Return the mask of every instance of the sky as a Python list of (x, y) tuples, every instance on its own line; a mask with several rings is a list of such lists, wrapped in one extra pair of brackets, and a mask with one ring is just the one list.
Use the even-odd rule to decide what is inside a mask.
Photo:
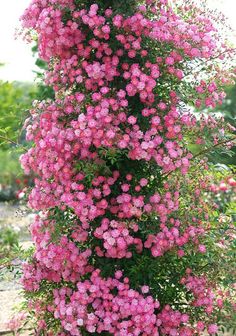
[(0, 79), (5, 80), (11, 81), (15, 80), (24, 81), (33, 81), (34, 77), (32, 70), (35, 69), (34, 62), (32, 55), (30, 46), (23, 41), (19, 38), (16, 41), (15, 36), (15, 29), (20, 26), (19, 22), (19, 18), (30, 3), (30, 0), (0, 0), (0, 63), (4, 63), (6, 65), (4, 67), (0, 67)]
[[(33, 59), (30, 46), (19, 38), (16, 40), (14, 36), (15, 30), (19, 25), (19, 18), (30, 2), (30, 0), (0, 0), (0, 63), (4, 63), (6, 65), (0, 68), (0, 79), (7, 81), (20, 81), (33, 82), (35, 76), (32, 70), (36, 70)], [(236, 0), (208, 0), (210, 5), (223, 11), (229, 18), (232, 26), (236, 31)]]

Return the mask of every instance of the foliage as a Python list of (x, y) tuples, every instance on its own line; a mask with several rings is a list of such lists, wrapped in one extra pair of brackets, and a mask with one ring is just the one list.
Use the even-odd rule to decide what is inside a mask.
[[(15, 230), (10, 227), (1, 226), (0, 229), (0, 266), (1, 274), (0, 279), (4, 278), (4, 276), (6, 272), (6, 270), (14, 271), (15, 272), (14, 264), (14, 260), (18, 260), (18, 259), (21, 254), (19, 253), (20, 249), (19, 242), (19, 234)], [(19, 274), (19, 269), (18, 272)]]
[(225, 115), (227, 120), (233, 125), (236, 125), (236, 88), (235, 84), (225, 88), (226, 95), (226, 99), (224, 100), (222, 105), (218, 106), (217, 107), (215, 110), (221, 112)]
[[(224, 115), (226, 121), (230, 123), (235, 129), (233, 134), (236, 134), (236, 86), (234, 85), (230, 85), (232, 86), (226, 87), (226, 98), (224, 101), (222, 105), (216, 107), (215, 111)], [(223, 153), (223, 155), (214, 158), (214, 162), (218, 162), (230, 165), (231, 164), (235, 164), (236, 160), (236, 147), (235, 147), (233, 148), (232, 148), (230, 153)]]
[(19, 241), (19, 234), (16, 230), (9, 226), (7, 227), (3, 225), (0, 228), (0, 281), (4, 280), (9, 279), (9, 276), (14, 279), (18, 281), (22, 275), (22, 265), (32, 254), (34, 250), (32, 247), (25, 249), (22, 247)]
[(29, 109), (31, 102), (36, 96), (37, 88), (31, 85), (32, 84), (12, 83), (0, 81), (0, 108), (1, 112), (0, 121), (0, 143), (1, 149), (9, 149), (9, 142), (11, 141), (13, 145), (15, 141), (16, 143), (20, 142), (23, 138), (21, 131), (24, 121), (27, 116), (27, 109)]
[(25, 124), (27, 140), (34, 144), (20, 159), (25, 172), (36, 174), (35, 185), (29, 196), (29, 205), (40, 212), (31, 227), (36, 250), (24, 266), (23, 282), (27, 308), (39, 335), (116, 335), (177, 335), (184, 336), (214, 334), (222, 327), (233, 327), (235, 306), (232, 268), (235, 262), (235, 181), (230, 170), (217, 167), (206, 158), (207, 154), (228, 150), (236, 140), (231, 127), (212, 113), (194, 113), (188, 108), (191, 104), (199, 109), (214, 108), (224, 100), (223, 86), (233, 81), (231, 68), (234, 52), (221, 34), (224, 28), (222, 18), (190, 1), (171, 3), (165, 0), (155, 1), (112, 1), (98, 0), (94, 5), (92, 1), (62, 0), (50, 1), (34, 0), (21, 18), (28, 38), (37, 39), (45, 83), (54, 89), (52, 99), (34, 102), (30, 117)]
[(19, 157), (20, 155), (19, 150), (13, 148), (13, 149), (8, 151), (4, 150), (0, 150), (0, 202), (5, 201), (19, 201), (19, 198), (23, 198), (25, 193), (23, 190), (28, 187), (32, 186), (32, 182), (33, 182), (31, 177), (25, 175), (22, 170), (19, 163)]
[(1, 112), (0, 121), (0, 195), (0, 201), (16, 200), (21, 190), (27, 185), (31, 183), (31, 181), (24, 183), (26, 179), (20, 167), (19, 158), (22, 153), (26, 150), (25, 133), (23, 130), (23, 125), (25, 120), (29, 115), (29, 111), (33, 99), (43, 99), (49, 94), (48, 90), (44, 89), (43, 85), (37, 86), (33, 84), (29, 84), (17, 82), (12, 83), (0, 81), (0, 108)]
[(28, 110), (31, 105), (32, 99), (35, 99), (37, 91), (36, 86), (30, 84), (16, 83), (11, 83), (0, 81), (0, 109), (1, 113), (0, 118), (0, 201), (7, 201), (16, 200), (20, 192), (28, 183), (23, 182), (27, 179), (24, 175), (20, 167), (19, 160), (20, 154), (24, 153), (24, 132), (22, 132), (23, 123), (29, 112)]
[(37, 43), (32, 47), (32, 51), (35, 58), (36, 57), (35, 65), (37, 66), (38, 70), (35, 72), (37, 81), (37, 99), (40, 100), (51, 98), (53, 99), (54, 97), (54, 93), (53, 89), (49, 86), (45, 85), (43, 81), (42, 80), (44, 71), (47, 70), (47, 63), (40, 58), (38, 56), (38, 45)]
[(19, 161), (19, 153), (16, 151), (6, 151), (0, 150), (0, 172), (1, 170), (0, 179), (0, 183), (3, 184), (11, 184), (13, 178), (20, 178), (23, 174), (18, 159)]
[[(1, 228), (0, 234), (0, 238), (1, 252), (2, 250), (6, 250), (9, 252), (12, 247), (16, 245), (18, 245), (18, 234), (14, 231), (9, 228)], [(2, 256), (2, 253), (1, 254)]]

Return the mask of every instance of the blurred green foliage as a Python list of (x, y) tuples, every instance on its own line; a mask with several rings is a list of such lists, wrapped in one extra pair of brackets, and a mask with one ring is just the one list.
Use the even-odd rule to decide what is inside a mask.
[(18, 161), (19, 156), (18, 152), (13, 150), (11, 151), (0, 150), (0, 184), (9, 183), (12, 181), (13, 176), (16, 177), (20, 177), (22, 173), (20, 165), (19, 160)]
[(226, 120), (236, 127), (236, 85), (228, 87), (225, 90), (227, 96), (226, 97), (226, 98), (221, 106), (217, 106), (216, 111), (219, 111), (223, 113), (225, 117)]
[(24, 175), (19, 162), (19, 157), (24, 151), (24, 145), (25, 133), (23, 129), (24, 120), (28, 117), (32, 102), (37, 98), (38, 92), (36, 85), (24, 83), (14, 82), (12, 83), (0, 81), (0, 200), (7, 200), (15, 197), (15, 191), (17, 190), (16, 179), (24, 179)]
[(8, 250), (8, 251), (14, 246), (19, 244), (18, 239), (19, 238), (19, 234), (12, 229), (13, 228), (7, 227), (1, 227), (0, 232), (0, 243), (1, 249)]
[[(19, 247), (19, 234), (10, 227), (3, 227), (1, 225), (0, 230), (0, 271), (3, 267), (7, 266), (7, 267), (11, 264), (10, 262), (11, 258), (10, 258), (12, 251), (15, 247)], [(2, 277), (2, 272), (0, 278), (1, 279)]]
[[(39, 71), (35, 71), (36, 77), (35, 83), (27, 83), (15, 82), (11, 83), (2, 81), (0, 79), (0, 186), (13, 185), (17, 178), (23, 178), (23, 172), (20, 166), (19, 157), (26, 149), (25, 136), (25, 131), (23, 127), (25, 119), (29, 116), (33, 100), (41, 100), (49, 98), (53, 98), (53, 90), (49, 87), (45, 86), (41, 80), (42, 76), (42, 70), (46, 70), (46, 63), (37, 57), (37, 44), (31, 49), (36, 59), (35, 63)], [(38, 84), (37, 78), (40, 80)]]
[(15, 82), (11, 83), (2, 81), (0, 79), (0, 150), (10, 150), (20, 144), (24, 143), (24, 132), (22, 129), (25, 120), (29, 115), (29, 111), (31, 108), (33, 100), (43, 100), (49, 98), (54, 98), (53, 90), (42, 82), (43, 71), (47, 70), (47, 64), (38, 57), (38, 51), (37, 44), (32, 48), (32, 52), (35, 57), (35, 63), (38, 69), (35, 73), (35, 83), (29, 83)]
[(20, 83), (16, 82), (12, 83), (0, 81), (0, 144), (1, 150), (9, 150), (9, 144), (20, 143), (23, 141), (24, 137), (22, 133), (22, 128), (24, 121), (27, 117), (31, 105), (33, 100), (37, 98), (37, 94), (38, 90), (36, 86), (31, 84)]
[[(235, 129), (236, 130), (236, 83), (235, 85), (231, 86), (225, 88), (226, 98), (223, 102), (223, 104), (216, 107), (215, 111), (221, 113), (224, 117), (227, 122), (232, 125)], [(216, 157), (212, 157), (210, 158), (213, 162), (218, 163), (222, 163), (228, 165), (236, 165), (236, 148), (235, 146), (227, 153), (222, 153)], [(236, 132), (235, 130), (234, 133), (236, 136)]]
[(38, 89), (37, 94), (37, 99), (41, 101), (45, 99), (51, 98), (52, 100), (54, 97), (54, 92), (52, 88), (48, 86), (45, 85), (43, 81), (44, 74), (48, 67), (48, 64), (44, 61), (38, 57), (38, 47), (37, 42), (32, 48), (32, 52), (35, 58), (36, 59), (35, 64), (36, 65), (38, 70), (34, 72), (36, 76), (37, 88)]

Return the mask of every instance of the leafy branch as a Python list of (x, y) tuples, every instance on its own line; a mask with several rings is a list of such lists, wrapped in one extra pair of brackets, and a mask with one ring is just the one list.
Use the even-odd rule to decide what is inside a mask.
[[(230, 143), (236, 141), (236, 136), (235, 136), (231, 138), (226, 140), (223, 140), (214, 145), (199, 152), (192, 157), (191, 160), (193, 160), (198, 157), (205, 154), (209, 153), (216, 148), (222, 145), (225, 145)], [(166, 178), (170, 176), (174, 171), (172, 171), (166, 174), (163, 174), (163, 177)]]
[(1, 139), (8, 142), (9, 143), (14, 144), (16, 146), (20, 146), (20, 144), (19, 143), (4, 136), (0, 135), (0, 139)]
[(223, 140), (212, 146), (203, 150), (196, 154), (192, 157), (192, 160), (202, 155), (206, 154), (210, 152), (215, 148), (220, 146), (221, 145), (225, 145), (234, 141), (236, 141), (236, 136), (235, 136), (231, 138), (226, 140)]
[(26, 153), (27, 149), (27, 148), (18, 142), (15, 141), (4, 136), (0, 135), (0, 139), (1, 139), (18, 147), (21, 147)]

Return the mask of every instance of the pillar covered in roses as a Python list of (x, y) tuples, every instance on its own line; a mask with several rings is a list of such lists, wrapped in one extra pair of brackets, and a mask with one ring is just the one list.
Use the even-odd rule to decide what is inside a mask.
[(194, 105), (199, 109), (214, 107), (224, 99), (222, 87), (228, 80), (226, 68), (232, 52), (220, 35), (220, 21), (212, 14), (187, 1), (182, 4), (172, 4), (166, 0), (96, 0), (33, 0), (22, 16), (26, 36), (37, 37), (40, 57), (49, 64), (45, 76), (45, 83), (53, 88), (56, 99), (34, 102), (30, 118), (26, 120), (27, 138), (33, 145), (20, 159), (26, 173), (34, 172), (35, 184), (29, 195), (29, 205), (38, 212), (31, 229), (35, 247), (34, 255), (24, 266), (23, 283), (30, 313), (36, 322), (39, 335), (113, 335), (120, 336), (157, 335), (184, 336), (216, 332), (217, 299), (212, 284), (202, 269), (207, 246), (209, 219), (213, 207), (203, 197), (209, 185), (208, 164), (199, 156), (195, 157), (191, 151), (192, 145), (200, 149), (206, 139), (210, 143), (223, 141), (222, 120), (209, 115), (196, 116), (189, 107)]

